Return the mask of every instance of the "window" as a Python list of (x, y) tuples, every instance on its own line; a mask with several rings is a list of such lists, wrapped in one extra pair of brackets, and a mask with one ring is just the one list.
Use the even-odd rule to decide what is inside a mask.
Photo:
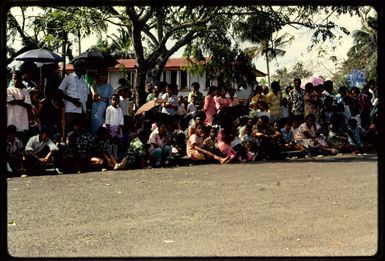
[(187, 71), (181, 71), (180, 87), (181, 90), (188, 90), (187, 79)]

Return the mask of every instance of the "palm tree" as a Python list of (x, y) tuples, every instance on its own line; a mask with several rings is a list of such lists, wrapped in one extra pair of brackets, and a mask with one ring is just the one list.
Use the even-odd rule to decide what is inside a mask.
[(353, 45), (349, 50), (347, 54), (348, 58), (341, 64), (337, 73), (335, 77), (339, 78), (343, 81), (346, 80), (346, 75), (348, 75), (352, 72), (356, 70), (363, 71), (368, 79), (373, 79), (377, 77), (377, 47), (378, 49), (377, 40), (377, 17), (364, 17), (362, 21), (362, 29), (354, 31), (352, 35), (353, 39)]
[(265, 39), (261, 41), (258, 45), (251, 47), (245, 48), (245, 52), (250, 58), (254, 58), (259, 56), (263, 56), (266, 60), (266, 67), (267, 69), (268, 83), (270, 87), (270, 70), (269, 65), (271, 60), (275, 59), (280, 56), (284, 56), (286, 52), (285, 50), (278, 48), (285, 45), (291, 42), (291, 41), (295, 38), (287, 33), (284, 34), (274, 39)]
[(116, 58), (132, 58), (136, 55), (134, 55), (132, 40), (132, 36), (130, 32), (126, 29), (120, 28), (118, 30), (119, 34), (113, 34), (107, 37), (113, 42), (109, 45), (109, 49), (112, 55)]
[(270, 87), (270, 70), (269, 65), (271, 60), (279, 56), (282, 56), (287, 52), (279, 48), (291, 42), (294, 38), (294, 37), (287, 33), (282, 34), (284, 35), (279, 36), (277, 35), (273, 40), (273, 34), (281, 29), (281, 25), (275, 22), (271, 17), (259, 15), (250, 17), (245, 21), (240, 21), (236, 27), (239, 32), (239, 37), (244, 41), (248, 41), (257, 45), (245, 49), (245, 53), (247, 53), (251, 59), (260, 56), (264, 57), (266, 61), (268, 79), (268, 83)]

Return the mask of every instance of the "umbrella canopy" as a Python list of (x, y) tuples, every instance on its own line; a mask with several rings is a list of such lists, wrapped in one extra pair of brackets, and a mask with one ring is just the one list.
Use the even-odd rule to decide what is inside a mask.
[(303, 89), (307, 82), (308, 84), (309, 82), (313, 84), (313, 86), (315, 86), (322, 85), (324, 82), (325, 81), (321, 78), (316, 76), (312, 76), (308, 78), (300, 82), (302, 82), (301, 88), (302, 87)]
[(161, 99), (157, 99), (155, 100), (149, 101), (144, 104), (140, 107), (138, 109), (135, 114), (135, 115), (139, 115), (144, 113), (145, 112), (150, 110), (157, 106), (158, 106), (162, 103), (166, 101), (166, 100)]
[(59, 62), (64, 61), (63, 57), (49, 50), (40, 48), (41, 49), (35, 49), (28, 51), (25, 52), (15, 57), (15, 60), (20, 61), (24, 61), (37, 62), (44, 63)]
[(97, 51), (96, 51), (90, 50), (92, 51), (87, 51), (82, 53), (74, 58), (71, 62), (72, 63), (78, 59), (82, 59), (86, 61), (88, 65), (89, 68), (108, 67), (113, 67), (117, 64), (118, 64), (117, 60), (111, 55), (108, 53)]

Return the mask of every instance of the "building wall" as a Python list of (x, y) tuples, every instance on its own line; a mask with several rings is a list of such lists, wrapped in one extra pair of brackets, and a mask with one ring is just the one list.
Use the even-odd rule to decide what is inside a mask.
[[(188, 72), (186, 73), (184, 81), (186, 82), (187, 89), (182, 89), (182, 73), (179, 69), (178, 71), (165, 71), (162, 75), (161, 80), (171, 84), (171, 78), (175, 79), (175, 83), (179, 86), (179, 91), (178, 95), (187, 96), (190, 91), (192, 82), (198, 82), (200, 85), (200, 90), (205, 96), (207, 93), (207, 88), (211, 85), (217, 85), (216, 81), (207, 81), (205, 72), (202, 76), (198, 75), (194, 75)], [(109, 72), (108, 83), (112, 85), (115, 89), (119, 86), (118, 82), (119, 78), (124, 76), (122, 72), (118, 72), (114, 71), (115, 72)], [(244, 99), (248, 98), (251, 92), (251, 88), (246, 89), (242, 89), (237, 92), (236, 95), (237, 96)], [(135, 76), (135, 72), (129, 72), (130, 75), (129, 78), (131, 85), (134, 85)], [(172, 77), (172, 74), (176, 74), (175, 77)]]

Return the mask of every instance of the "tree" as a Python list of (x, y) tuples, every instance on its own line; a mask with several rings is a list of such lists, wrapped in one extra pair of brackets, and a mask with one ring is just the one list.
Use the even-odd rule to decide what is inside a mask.
[(37, 39), (36, 35), (30, 35), (26, 32), (29, 25), (28, 22), (28, 18), (26, 14), (26, 7), (20, 7), (14, 9), (19, 9), (21, 16), (21, 20), (18, 21), (11, 11), (7, 13), (7, 23), (8, 27), (7, 32), (7, 43), (12, 43), (18, 38), (22, 40), (23, 47), (19, 50), (14, 49), (12, 44), (7, 44), (6, 49), (7, 47), (7, 58), (6, 63), (7, 65), (13, 61), (16, 56), (28, 50), (35, 49), (40, 47), (44, 47), (44, 43)]
[(204, 34), (187, 45), (185, 49), (184, 56), (188, 59), (189, 63), (188, 70), (197, 73), (201, 73), (206, 72), (206, 75), (209, 79), (218, 81), (218, 85), (224, 89), (238, 87), (236, 88), (254, 86), (256, 85), (255, 68), (249, 56), (248, 56), (240, 49), (238, 45), (233, 43), (231, 39), (233, 37), (229, 29), (231, 26), (232, 21), (231, 17), (222, 16), (217, 18), (210, 22), (206, 29)]
[(372, 13), (372, 8), (361, 8), (361, 16), (362, 28), (353, 32), (353, 46), (349, 50), (347, 54), (348, 58), (343, 62), (342, 62), (338, 71), (333, 77), (335, 81), (338, 81), (342, 85), (348, 86), (347, 78), (351, 74), (357, 71), (362, 71), (367, 79), (376, 79), (377, 75), (377, 36), (377, 15)]
[(300, 62), (298, 62), (289, 70), (285, 67), (276, 71), (272, 78), (275, 81), (279, 81), (282, 88), (293, 84), (293, 80), (296, 78), (305, 79), (313, 75), (313, 72), (310, 71), (304, 68), (304, 65)]
[(112, 41), (112, 42), (109, 47), (110, 53), (116, 58), (121, 58), (125, 59), (130, 58), (134, 58), (135, 56), (132, 43), (132, 37), (130, 31), (129, 31), (125, 28), (118, 28), (118, 30), (119, 34), (111, 34), (113, 35), (107, 37)]
[[(136, 71), (136, 82), (137, 102), (140, 106), (144, 101), (144, 86), (146, 79), (159, 80), (160, 76), (169, 57), (178, 50), (201, 37), (205, 37), (210, 25), (224, 21), (227, 30), (232, 30), (236, 21), (246, 19), (250, 16), (257, 17), (261, 23), (265, 20), (269, 21), (274, 30), (269, 30), (269, 33), (274, 32), (286, 25), (299, 28), (304, 26), (313, 29), (316, 36), (315, 41), (321, 40), (336, 37), (332, 30), (337, 26), (326, 18), (331, 14), (352, 13), (356, 12), (357, 8), (344, 6), (340, 7), (310, 6), (280, 6), (276, 7), (270, 6), (166, 6), (159, 5), (149, 6), (128, 6), (123, 7), (107, 6), (101, 6), (94, 8), (69, 7), (64, 8), (58, 7), (45, 9), (44, 19), (40, 20), (40, 24), (44, 25), (45, 20), (53, 22), (47, 28), (54, 28), (59, 32), (64, 32), (77, 37), (87, 33), (98, 27), (103, 28), (109, 23), (126, 29), (130, 32), (137, 62)], [(324, 20), (313, 20), (314, 14), (322, 11), (327, 15)], [(228, 66), (229, 62), (223, 62), (221, 66)], [(236, 51), (236, 46), (232, 46), (232, 50)], [(222, 54), (218, 52), (218, 59)], [(216, 53), (212, 49), (210, 53)]]

